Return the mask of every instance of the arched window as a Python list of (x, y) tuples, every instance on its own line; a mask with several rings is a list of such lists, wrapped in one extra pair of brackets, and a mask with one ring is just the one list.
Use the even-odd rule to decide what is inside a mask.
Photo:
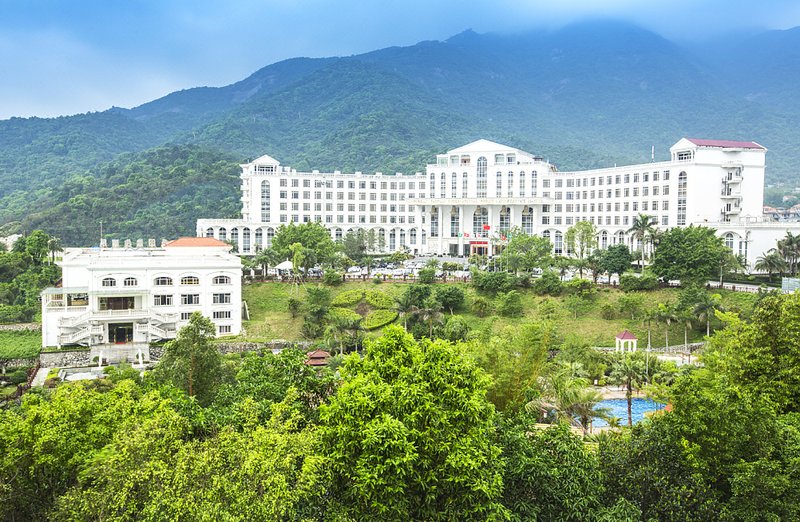
[(406, 231), (401, 229), (399, 235), (399, 243), (401, 248), (407, 247), (406, 242)]
[(238, 251), (239, 237), (239, 232), (238, 228), (232, 228), (231, 231), (230, 238), (232, 243), (234, 247), (234, 251)]
[(600, 237), (600, 248), (605, 249), (608, 247), (608, 232), (604, 230), (604, 231), (601, 232)]
[(484, 207), (478, 207), (475, 211), (473, 215), (473, 236), (478, 237), (488, 237), (488, 232), (484, 228), (488, 223), (488, 210)]
[(487, 167), (488, 163), (485, 157), (479, 157), (477, 161), (477, 198), (485, 198), (487, 195)]
[(436, 206), (431, 207), (430, 222), (430, 237), (438, 237), (439, 233), (439, 211)]
[(101, 282), (101, 286), (106, 287), (112, 287), (116, 286), (116, 282), (114, 278), (103, 278)]
[(267, 248), (271, 247), (275, 232), (273, 228), (272, 227), (268, 227), (266, 233), (266, 248)]
[(498, 171), (496, 175), (496, 189), (495, 196), (498, 197), (502, 197), (502, 173)]
[(502, 233), (506, 231), (510, 228), (510, 207), (503, 207), (500, 212), (499, 217), (499, 229)]
[(123, 285), (126, 287), (134, 287), (138, 285), (137, 279), (133, 277), (128, 277), (124, 279), (124, 281)]
[(551, 234), (549, 230), (546, 230), (542, 232), (542, 237), (548, 240), (549, 242), (551, 238)]
[(431, 173), (429, 177), (429, 188), (430, 198), (435, 198), (435, 181), (436, 183), (435, 174)]
[(461, 197), (463, 198), (467, 198), (468, 196), (468, 176), (466, 172), (462, 174), (462, 188)]
[(686, 207), (687, 197), (687, 175), (685, 171), (681, 171), (678, 177), (677, 211), (677, 220), (676, 222), (677, 226), (686, 226), (686, 215), (687, 211)]
[(534, 212), (532, 207), (524, 207), (522, 214), (522, 226), (523, 232), (529, 235), (533, 235)]
[(514, 186), (514, 173), (510, 171), (508, 174), (507, 183), (507, 196), (510, 197), (514, 197), (513, 184)]
[(563, 253), (563, 237), (561, 231), (556, 231), (554, 235), (554, 253), (558, 255)]
[(519, 178), (519, 196), (521, 197), (525, 197), (526, 183), (525, 172), (521, 170)]
[(198, 277), (196, 276), (184, 276), (182, 277), (181, 278), (181, 285), (199, 285), (200, 282)]
[(441, 198), (445, 198), (446, 196), (446, 173), (442, 172), (440, 176), (440, 190), (439, 197)]
[(264, 180), (261, 184), (261, 221), (265, 223), (270, 221), (270, 185), (269, 181)]
[(531, 191), (530, 195), (533, 197), (537, 197), (537, 171), (532, 171), (531, 174)]
[(341, 241), (343, 237), (343, 233), (342, 229), (338, 228), (337, 227), (334, 231), (336, 241)]
[(219, 240), (224, 241), (228, 240), (227, 239), (227, 233), (226, 228), (222, 227), (220, 227), (219, 230)]
[(417, 232), (416, 228), (412, 228), (410, 231), (409, 235), (410, 239), (410, 244), (412, 245), (416, 245), (417, 243)]
[(213, 277), (213, 284), (218, 285), (226, 285), (231, 283), (231, 278), (227, 276), (223, 276), (222, 275), (218, 276)]
[(393, 252), (396, 250), (396, 231), (392, 228), (389, 232), (389, 250)]
[(725, 246), (731, 250), (732, 251), (733, 251), (734, 243), (734, 234), (729, 232), (724, 235)]
[(160, 277), (155, 278), (154, 283), (155, 286), (171, 286), (173, 283), (171, 277), (162, 276)]
[(250, 252), (251, 242), (251, 230), (246, 226), (243, 230), (242, 234), (243, 252)]
[(256, 251), (259, 251), (263, 249), (263, 232), (261, 228), (257, 228), (255, 231), (255, 247)]
[(209, 238), (213, 238), (214, 236), (214, 232), (213, 228), (208, 228), (206, 231), (206, 237)]
[(450, 217), (450, 237), (459, 237), (460, 233), (460, 208), (455, 206), (451, 208)]
[(457, 173), (453, 172), (451, 176), (451, 198), (457, 198), (458, 196), (458, 177)]

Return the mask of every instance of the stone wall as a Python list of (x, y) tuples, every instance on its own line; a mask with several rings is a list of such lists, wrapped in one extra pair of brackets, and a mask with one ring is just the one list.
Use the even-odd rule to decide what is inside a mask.
[(42, 326), (38, 323), (15, 323), (13, 324), (0, 324), (0, 331), (20, 331), (29, 330), (40, 331)]
[(45, 352), (41, 353), (39, 358), (42, 367), (53, 368), (86, 367), (91, 365), (90, 350), (76, 350), (74, 351), (50, 352)]
[(20, 358), (16, 359), (0, 359), (0, 370), (4, 371), (9, 368), (28, 367), (35, 366), (37, 358)]

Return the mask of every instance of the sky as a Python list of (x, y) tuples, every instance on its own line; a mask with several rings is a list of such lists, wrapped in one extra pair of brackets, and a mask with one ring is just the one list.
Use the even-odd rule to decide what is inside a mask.
[(347, 56), (390, 46), (406, 46), (425, 40), (443, 40), (465, 30), (501, 33), (552, 29), (587, 18), (610, 18), (633, 22), (675, 40), (695, 41), (744, 29), (786, 29), (800, 25), (800, 0), (463, 0), (31, 0), (0, 0), (0, 118), (37, 116), (48, 117), (106, 110), (112, 106), (133, 107), (177, 90), (200, 86), (222, 86), (241, 80), (262, 67), (291, 57)]

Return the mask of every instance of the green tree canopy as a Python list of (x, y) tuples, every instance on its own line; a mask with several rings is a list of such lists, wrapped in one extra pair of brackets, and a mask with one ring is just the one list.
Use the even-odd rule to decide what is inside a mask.
[(610, 274), (616, 274), (619, 276), (631, 269), (631, 265), (633, 258), (628, 247), (623, 243), (612, 245), (602, 251), (600, 263), (601, 270)]
[(503, 250), (500, 257), (501, 264), (508, 267), (509, 271), (515, 272), (524, 271), (529, 271), (535, 268), (544, 268), (548, 266), (552, 263), (552, 245), (549, 240), (535, 235), (530, 235), (524, 232), (517, 227), (514, 227), (507, 232), (508, 243)]
[(335, 258), (336, 246), (331, 238), (330, 233), (322, 224), (315, 222), (296, 224), (292, 222), (287, 225), (283, 225), (279, 227), (273, 240), (272, 248), (282, 260), (292, 258), (291, 246), (296, 243), (302, 245), (303, 249), (302, 254), (305, 259), (317, 263), (328, 265), (332, 264)]
[(495, 409), (485, 400), (489, 378), (447, 341), (418, 341), (398, 327), (389, 327), (382, 338), (367, 343), (365, 358), (350, 356), (341, 371), (343, 383), (329, 404), (321, 407), (321, 433), (324, 451), (330, 460), (334, 495), (341, 500), (340, 510), (349, 517), (362, 520), (489, 520), (502, 518), (506, 513), (499, 501), (502, 490), (500, 448), (493, 440)]
[(713, 279), (717, 276), (722, 256), (729, 251), (725, 246), (723, 240), (715, 235), (715, 230), (707, 227), (690, 225), (689, 227), (678, 227), (670, 229), (664, 233), (656, 250), (651, 270), (659, 277), (665, 280), (679, 280), (685, 284), (705, 284), (709, 279)]

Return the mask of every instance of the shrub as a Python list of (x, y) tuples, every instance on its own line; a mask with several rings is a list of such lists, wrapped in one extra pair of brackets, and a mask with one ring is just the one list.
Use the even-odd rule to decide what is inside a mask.
[(377, 275), (373, 277), (372, 282), (375, 284), (379, 284), (383, 283), (383, 279), (378, 275)]
[(367, 303), (374, 308), (379, 309), (392, 309), (394, 306), (394, 300), (388, 295), (382, 292), (378, 291), (366, 291), (365, 294), (365, 298)]
[(646, 271), (639, 276), (631, 272), (628, 272), (621, 275), (619, 281), (620, 289), (625, 292), (638, 291), (648, 291), (655, 290), (658, 286), (658, 281), (655, 275)]
[[(304, 338), (309, 339), (313, 339), (318, 338), (323, 334), (324, 326), (322, 322), (314, 320), (311, 320), (307, 317), (303, 324), (301, 328), (301, 334)], [(330, 310), (327, 312), (330, 313)]]
[(563, 284), (558, 274), (551, 270), (543, 272), (542, 276), (533, 283), (533, 290), (538, 295), (546, 295), (557, 296), (561, 294), (563, 286)]
[(505, 272), (489, 272), (478, 270), (473, 268), (471, 272), (472, 276), (472, 284), (478, 291), (490, 293), (507, 292), (513, 289), (516, 285), (516, 278), (512, 275)]
[(8, 381), (14, 384), (22, 384), (27, 381), (28, 375), (27, 371), (23, 369), (18, 369), (7, 376)]
[(458, 309), (463, 305), (465, 297), (463, 290), (459, 287), (451, 285), (445, 285), (437, 288), (434, 294), (436, 300), (440, 302), (443, 308), (449, 310), (452, 314), (454, 310)]
[(472, 305), (472, 309), (473, 313), (479, 317), (485, 317), (491, 314), (493, 307), (491, 301), (481, 296), (476, 296), (473, 301)]
[(292, 317), (293, 318), (297, 317), (299, 313), (302, 306), (302, 302), (298, 299), (293, 297), (290, 297), (287, 302), (288, 310)]
[(329, 310), (328, 315), (328, 319), (335, 320), (341, 318), (351, 320), (360, 320), (361, 316), (357, 313), (353, 311), (346, 308), (334, 307)]
[(602, 305), (600, 314), (603, 319), (608, 320), (612, 320), (616, 318), (616, 310), (614, 306), (610, 303), (606, 303)]
[(429, 284), (434, 282), (436, 278), (436, 269), (432, 267), (424, 268), (419, 270), (417, 279), (419, 283), (425, 284)]
[(332, 306), (343, 307), (350, 307), (355, 305), (359, 302), (364, 298), (364, 292), (361, 290), (350, 290), (341, 293), (335, 296), (331, 302)]
[(367, 330), (373, 330), (388, 325), (397, 319), (398, 314), (392, 310), (378, 309), (371, 312), (366, 316), (361, 325)]
[(523, 307), (520, 293), (514, 289), (506, 293), (498, 295), (497, 300), (497, 310), (500, 315), (507, 317), (518, 317), (523, 315)]
[(341, 273), (330, 269), (324, 270), (323, 279), (323, 283), (330, 286), (336, 286), (340, 285), (343, 281), (343, 277)]
[(458, 263), (452, 262), (443, 262), (442, 265), (442, 270), (445, 272), (452, 272), (457, 271), (462, 269), (462, 265)]
[(441, 330), (441, 336), (452, 342), (465, 341), (469, 334), (471, 329), (468, 322), (464, 317), (456, 315), (452, 315), (447, 317), (446, 321)]
[(574, 279), (564, 284), (564, 287), (569, 294), (579, 296), (583, 298), (589, 298), (594, 297), (596, 289), (593, 283), (586, 279), (579, 279)]

